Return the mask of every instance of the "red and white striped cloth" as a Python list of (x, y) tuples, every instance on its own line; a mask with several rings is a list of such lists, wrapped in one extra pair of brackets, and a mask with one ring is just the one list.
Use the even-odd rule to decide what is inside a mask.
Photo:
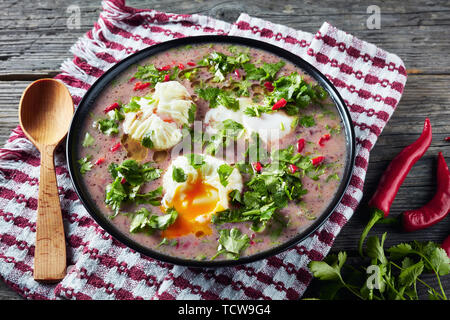
[(362, 197), (362, 191), (369, 159), (369, 153), (400, 100), (406, 81), (406, 70), (400, 58), (325, 23), (314, 35), (242, 14), (233, 25), (201, 15), (169, 14), (152, 10), (140, 10), (128, 7), (120, 0), (103, 1), (103, 10), (93, 28), (71, 48), (75, 58), (62, 64), (62, 72), (56, 78), (67, 84), (76, 105), (93, 82), (113, 65), (134, 52), (163, 41), (192, 35), (213, 34), (237, 35), (266, 41), (294, 52), (315, 66), (333, 82), (346, 102), (355, 125), (357, 138), (357, 159), (350, 185), (341, 203), (323, 226), (295, 247), (270, 258), (242, 266), (214, 269), (195, 269), (160, 262), (136, 253), (114, 239), (95, 223), (78, 200), (71, 183), (66, 166), (63, 145), (57, 152), (55, 162), (67, 241), (69, 270), (66, 277), (58, 284), (42, 284), (34, 281), (32, 275), (39, 172), (39, 152), (26, 138), (18, 126), (0, 151), (0, 277), (23, 297), (30, 299), (272, 299), (297, 299), (302, 296), (312, 277), (306, 265), (312, 260), (320, 260), (326, 256), (340, 230), (352, 216)]

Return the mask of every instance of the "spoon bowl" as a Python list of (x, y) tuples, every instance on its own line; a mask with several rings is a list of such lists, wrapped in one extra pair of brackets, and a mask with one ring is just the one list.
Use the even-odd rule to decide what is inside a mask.
[(74, 111), (73, 101), (67, 88), (60, 82), (54, 79), (40, 79), (30, 84), (25, 90), (20, 101), (19, 110), (19, 120), (23, 131), (27, 137), (37, 148), (41, 152), (38, 206), (36, 224), (36, 237), (33, 275), (35, 280), (51, 282), (58, 281), (64, 277), (66, 270), (66, 256), (64, 230), (54, 167), (54, 152), (59, 143), (63, 140), (67, 133)]

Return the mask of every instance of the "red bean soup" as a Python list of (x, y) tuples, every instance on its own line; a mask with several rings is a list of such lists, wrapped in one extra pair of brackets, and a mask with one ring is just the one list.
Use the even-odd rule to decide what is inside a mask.
[(80, 133), (77, 164), (88, 192), (98, 208), (121, 232), (141, 245), (166, 255), (187, 260), (222, 261), (251, 256), (278, 246), (294, 238), (320, 217), (334, 198), (342, 179), (347, 159), (346, 139), (341, 118), (335, 104), (323, 88), (295, 65), (267, 51), (250, 47), (220, 43), (209, 43), (177, 47), (149, 57), (121, 73), (96, 99)]

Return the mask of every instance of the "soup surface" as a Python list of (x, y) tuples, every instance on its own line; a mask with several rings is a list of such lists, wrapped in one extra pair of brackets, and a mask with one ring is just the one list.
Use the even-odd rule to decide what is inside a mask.
[(98, 207), (120, 231), (141, 244), (164, 254), (185, 259), (206, 260), (236, 259), (273, 248), (291, 239), (314, 222), (330, 204), (342, 179), (346, 158), (346, 142), (340, 118), (334, 104), (321, 87), (294, 65), (268, 52), (253, 48), (217, 43), (176, 48), (153, 56), (130, 68), (111, 83), (96, 100), (90, 115), (80, 133), (78, 166), (88, 191)]

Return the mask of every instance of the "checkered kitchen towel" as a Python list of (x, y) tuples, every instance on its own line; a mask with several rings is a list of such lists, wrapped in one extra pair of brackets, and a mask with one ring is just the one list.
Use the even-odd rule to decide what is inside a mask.
[(62, 72), (56, 78), (67, 84), (76, 105), (95, 80), (116, 63), (136, 51), (163, 41), (188, 36), (208, 34), (226, 34), (253, 38), (269, 42), (297, 54), (315, 66), (333, 82), (346, 102), (355, 125), (357, 138), (357, 159), (350, 185), (337, 209), (320, 229), (295, 247), (270, 258), (242, 266), (214, 269), (194, 269), (156, 261), (131, 250), (113, 238), (93, 221), (77, 198), (67, 171), (63, 145), (57, 152), (55, 161), (67, 241), (69, 270), (65, 278), (58, 284), (49, 285), (36, 282), (32, 278), (39, 171), (39, 152), (26, 138), (18, 126), (0, 151), (0, 275), (5, 282), (25, 298), (33, 299), (297, 299), (302, 296), (312, 277), (306, 265), (312, 260), (319, 260), (325, 257), (341, 229), (351, 217), (360, 201), (369, 158), (369, 153), (400, 100), (406, 81), (406, 71), (401, 59), (369, 43), (360, 40), (326, 23), (313, 35), (242, 14), (233, 25), (201, 15), (169, 14), (152, 10), (140, 10), (128, 7), (120, 0), (103, 1), (103, 9), (93, 28), (72, 47), (74, 58), (62, 64)]

